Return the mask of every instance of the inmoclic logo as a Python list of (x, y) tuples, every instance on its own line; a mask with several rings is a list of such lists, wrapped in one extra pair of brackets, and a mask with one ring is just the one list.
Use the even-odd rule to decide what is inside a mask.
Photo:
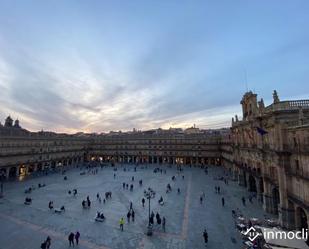
[(243, 234), (249, 237), (248, 238), (252, 243), (258, 236), (263, 235), (264, 239), (268, 240), (277, 239), (287, 239), (292, 240), (296, 239), (303, 240), (307, 240), (308, 238), (308, 229), (303, 229), (300, 231), (289, 231), (275, 230), (265, 229), (262, 233), (258, 233), (256, 229), (253, 227), (251, 227), (247, 229), (247, 231)]

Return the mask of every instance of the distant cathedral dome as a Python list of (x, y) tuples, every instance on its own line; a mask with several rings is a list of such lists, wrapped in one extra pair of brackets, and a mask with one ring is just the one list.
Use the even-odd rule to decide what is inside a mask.
[(19, 122), (18, 118), (17, 120), (16, 118), (14, 125), (15, 128), (21, 128)]

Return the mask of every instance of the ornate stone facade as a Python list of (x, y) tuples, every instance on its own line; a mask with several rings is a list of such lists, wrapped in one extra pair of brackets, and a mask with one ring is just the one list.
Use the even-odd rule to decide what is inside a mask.
[(95, 137), (90, 151), (91, 157), (99, 158), (104, 161), (108, 161), (132, 163), (157, 163), (201, 165), (220, 164), (221, 153), (220, 152), (220, 143), (221, 131), (201, 131), (196, 128), (190, 128), (184, 131), (180, 129), (161, 130), (161, 129), (143, 132), (121, 133), (117, 133), (98, 136)]
[(89, 140), (82, 137), (75, 136), (64, 134), (59, 134), (48, 132), (30, 132), (21, 128), (17, 120), (13, 126), (13, 120), (9, 117), (8, 117), (3, 127), (0, 123), (0, 174), (1, 178), (7, 178), (22, 177), (36, 172), (37, 173), (70, 165), (76, 164), (85, 160), (87, 151), (89, 144)]
[(129, 163), (164, 163), (177, 164), (206, 165), (220, 165), (221, 161), (220, 142), (221, 133), (227, 130), (225, 129), (218, 131), (202, 131), (194, 127), (188, 129), (184, 131), (180, 129), (174, 129), (164, 130), (160, 129), (148, 131), (119, 132), (114, 132), (99, 135), (95, 134), (85, 134), (81, 133), (73, 135), (62, 134), (58, 134), (50, 132), (30, 132), (21, 128), (18, 121), (14, 121), (19, 125), (13, 125), (13, 120), (8, 116), (3, 127), (0, 123), (0, 175), (5, 178), (28, 175), (35, 172), (43, 172), (76, 164), (83, 161), (94, 160), (105, 162), (120, 163), (124, 162)]
[(232, 119), (231, 136), (223, 138), (222, 146), (226, 148), (222, 153), (222, 157), (223, 164), (231, 170), (235, 179), (236, 179), (251, 192), (256, 192), (258, 197), (266, 211), (278, 215), (281, 225), (288, 228), (308, 228), (309, 202), (309, 100), (285, 101), (280, 101), (277, 92), (274, 91), (272, 104), (265, 108), (263, 99), (257, 102), (257, 95), (251, 92), (247, 92), (241, 101), (243, 117), (240, 121), (237, 116)]

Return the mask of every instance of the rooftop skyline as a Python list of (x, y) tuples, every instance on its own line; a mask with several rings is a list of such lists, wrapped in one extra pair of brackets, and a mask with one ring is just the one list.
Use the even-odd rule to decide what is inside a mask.
[(195, 124), (202, 129), (228, 127), (234, 114), (241, 114), (240, 99), (248, 89), (257, 93), (259, 98), (263, 97), (266, 105), (272, 103), (272, 91), (276, 89), (281, 100), (309, 98), (309, 33), (307, 29), (309, 22), (309, 2), (305, 0), (269, 1), (197, 1), (191, 2), (167, 1), (11, 1), (5, 0), (0, 3), (0, 121), (9, 115), (22, 121), (22, 126), (30, 130), (50, 130), (60, 132), (106, 132), (112, 130), (124, 130), (178, 127), (187, 128)]

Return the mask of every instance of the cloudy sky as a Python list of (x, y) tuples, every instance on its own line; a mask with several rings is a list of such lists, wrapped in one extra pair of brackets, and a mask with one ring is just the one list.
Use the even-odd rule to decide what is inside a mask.
[(50, 130), (62, 132), (123, 130), (177, 127), (187, 127), (195, 124), (202, 128), (212, 128), (228, 126), (232, 116), (241, 111), (239, 102), (248, 84), (248, 89), (254, 91), (264, 98), (266, 104), (270, 104), (273, 90), (277, 89), (281, 99), (309, 98), (309, 0), (207, 0), (195, 1), (163, 0), (98, 1), (92, 0), (24, 0), (18, 1), (0, 0), (0, 118), (2, 122), (7, 115), (18, 118), (24, 127), (31, 130)]

